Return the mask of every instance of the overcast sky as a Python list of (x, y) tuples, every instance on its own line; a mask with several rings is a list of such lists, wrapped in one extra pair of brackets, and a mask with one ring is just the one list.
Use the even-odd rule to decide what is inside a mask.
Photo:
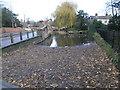
[[(111, 1), (109, 0), (0, 0), (0, 1), (4, 1), (5, 2), (9, 5), (8, 7), (11, 9), (12, 9), (13, 12), (20, 15), (19, 16), (18, 18), (20, 19), (24, 19), (24, 14), (26, 18), (30, 18), (30, 20), (38, 21), (39, 20), (43, 20), (47, 18), (51, 18), (51, 14), (56, 10), (57, 6), (61, 4), (63, 2), (67, 1), (76, 3), (78, 6), (77, 10), (83, 10), (89, 14), (90, 15), (95, 15), (95, 13), (98, 13), (98, 15), (105, 15), (106, 11), (105, 13), (105, 6), (106, 8), (105, 4), (107, 1)], [(10, 8), (10, 6), (11, 4), (12, 8)]]

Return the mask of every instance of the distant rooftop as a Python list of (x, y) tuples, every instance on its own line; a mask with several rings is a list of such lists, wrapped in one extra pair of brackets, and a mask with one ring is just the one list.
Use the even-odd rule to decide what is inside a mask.
[(90, 16), (91, 19), (109, 19), (113, 16), (107, 14), (104, 16), (98, 16), (98, 14), (95, 14), (95, 16)]

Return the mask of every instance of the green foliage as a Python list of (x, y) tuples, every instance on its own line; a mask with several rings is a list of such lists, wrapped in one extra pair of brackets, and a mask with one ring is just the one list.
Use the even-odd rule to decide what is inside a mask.
[(11, 14), (12, 14), (8, 9), (4, 8), (2, 8), (2, 26), (5, 27), (12, 27), (12, 19)]
[(21, 25), (19, 20), (16, 18), (17, 14), (11, 13), (13, 12), (6, 8), (0, 8), (2, 11), (2, 27), (12, 27), (12, 22), (15, 28), (17, 25), (17, 27), (21, 27), (23, 25)]
[(108, 57), (115, 65), (119, 70), (120, 68), (119, 58), (120, 58), (117, 52), (114, 51), (109, 44), (105, 41), (104, 40), (96, 31), (95, 26), (95, 24), (91, 23), (90, 22), (89, 28), (91, 29), (88, 30), (88, 34), (94, 37), (94, 39), (98, 45), (102, 48)]
[(96, 31), (95, 26), (94, 27), (93, 23), (89, 23), (89, 30), (87, 31), (88, 33), (88, 35), (93, 36)]
[(87, 27), (88, 21), (87, 22), (88, 14), (83, 11), (84, 10), (79, 10), (78, 12), (78, 16), (77, 14), (76, 19), (74, 24), (74, 28), (77, 30), (87, 30), (88, 26)]
[(103, 24), (102, 21), (97, 21), (96, 18), (93, 22), (94, 27), (97, 28), (107, 29), (107, 25)]
[(41, 23), (44, 22), (42, 21), (44, 20), (41, 20), (37, 22)]
[(101, 28), (102, 26), (102, 21), (97, 21), (96, 18), (93, 22), (93, 23), (96, 29), (97, 28)]
[(120, 68), (119, 57), (117, 52), (114, 51), (108, 43), (103, 40), (103, 39), (98, 33), (94, 33), (94, 38), (96, 42), (106, 53), (106, 54), (112, 61), (119, 70)]
[(108, 29), (111, 30), (115, 30), (119, 31), (120, 29), (120, 14), (118, 17), (119, 11), (117, 13), (117, 9), (119, 9), (120, 4), (120, 0), (110, 0), (112, 1), (105, 3), (107, 4), (107, 8), (110, 9), (111, 9), (112, 13), (112, 17), (113, 15), (112, 20), (111, 18), (108, 25)]
[(59, 27), (67, 27), (68, 28), (73, 26), (75, 19), (76, 15), (76, 11), (77, 5), (74, 4), (69, 2), (65, 2), (60, 5), (62, 6), (58, 6), (55, 12), (55, 15), (54, 16), (56, 20), (54, 21), (56, 21), (56, 25)]
[(69, 31), (76, 31), (76, 29), (74, 28), (68, 28)]
[(108, 29), (111, 30), (120, 30), (120, 16), (115, 16), (111, 19), (110, 20), (108, 25)]

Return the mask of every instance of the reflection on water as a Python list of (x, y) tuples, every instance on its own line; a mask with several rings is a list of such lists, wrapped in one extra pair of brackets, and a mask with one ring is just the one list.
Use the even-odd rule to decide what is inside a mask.
[(85, 45), (89, 45), (91, 41), (92, 43), (93, 39), (93, 38), (88, 37), (86, 34), (80, 35), (82, 34), (66, 34), (62, 35), (55, 35), (49, 38), (43, 42), (39, 44), (41, 45), (53, 47), (55, 47), (60, 46), (58, 47), (63, 46), (72, 46), (83, 45), (81, 44)]

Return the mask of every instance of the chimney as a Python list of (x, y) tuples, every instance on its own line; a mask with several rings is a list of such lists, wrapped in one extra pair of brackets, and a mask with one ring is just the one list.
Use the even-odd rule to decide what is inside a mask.
[(96, 16), (98, 16), (97, 12), (95, 15)]
[(106, 13), (106, 16), (108, 16), (108, 13)]

